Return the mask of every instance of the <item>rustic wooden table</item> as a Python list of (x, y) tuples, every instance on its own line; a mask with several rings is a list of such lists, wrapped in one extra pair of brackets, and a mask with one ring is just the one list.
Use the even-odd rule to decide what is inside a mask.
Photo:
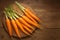
[[(20, 2), (26, 4), (32, 8), (36, 13), (36, 14), (43, 22), (42, 23), (42, 27), (46, 27), (46, 26), (48, 27), (42, 30), (42, 31), (38, 29), (35, 31), (31, 37), (26, 37), (21, 39), (22, 40), (60, 40), (60, 2), (57, 0), (48, 0), (50, 1), (46, 0), (17, 0)], [(11, 3), (12, 3), (16, 0), (0, 0), (0, 40), (11, 40), (11, 39), (7, 33), (6, 32), (4, 28), (3, 27), (2, 21), (4, 16), (3, 11), (4, 7), (5, 7)], [(13, 38), (13, 40), (21, 40), (17, 38), (16, 38)]]

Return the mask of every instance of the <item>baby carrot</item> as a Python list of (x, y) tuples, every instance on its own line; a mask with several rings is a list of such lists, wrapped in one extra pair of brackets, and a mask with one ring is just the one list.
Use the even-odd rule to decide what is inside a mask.
[[(17, 20), (19, 19), (15, 19), (16, 23), (21, 30), (23, 32), (28, 35), (31, 35), (26, 31), (25, 31), (23, 27), (19, 21)], [(14, 18), (15, 18), (15, 17), (14, 16)]]

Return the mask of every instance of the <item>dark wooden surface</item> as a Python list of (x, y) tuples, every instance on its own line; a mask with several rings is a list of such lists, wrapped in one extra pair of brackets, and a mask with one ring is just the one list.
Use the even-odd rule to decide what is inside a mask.
[[(46, 27), (46, 26), (48, 27), (42, 30), (42, 31), (38, 29), (35, 31), (31, 37), (26, 37), (21, 39), (22, 40), (60, 40), (60, 1), (58, 0), (48, 0), (50, 1), (46, 0), (17, 0), (20, 2), (26, 4), (32, 8), (36, 13), (36, 14), (42, 21), (42, 27)], [(3, 27), (2, 21), (4, 16), (3, 11), (4, 7), (5, 7), (14, 2), (16, 0), (0, 0), (0, 40), (11, 40), (11, 39), (7, 33), (6, 32), (4, 28)], [(16, 38), (13, 39), (16, 40), (21, 40), (17, 38)]]

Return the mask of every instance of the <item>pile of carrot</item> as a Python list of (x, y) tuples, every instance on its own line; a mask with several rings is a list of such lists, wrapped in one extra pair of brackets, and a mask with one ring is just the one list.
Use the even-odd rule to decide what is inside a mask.
[[(40, 22), (40, 19), (36, 15), (34, 15), (34, 13), (30, 11), (30, 9), (24, 7), (24, 6), (23, 6), (19, 3), (17, 1), (15, 1), (15, 5), (16, 5), (16, 7), (14, 7), (11, 5), (6, 8), (5, 8), (4, 13), (6, 17), (5, 22), (6, 23), (6, 27), (7, 27), (9, 35), (12, 36), (13, 33), (12, 29), (14, 29), (15, 32), (18, 37), (21, 38), (21, 32), (19, 30), (21, 30), (23, 33), (27, 35), (31, 35), (31, 34), (35, 30), (35, 27), (40, 29), (41, 26), (37, 23)], [(22, 11), (20, 12), (20, 11)], [(21, 12), (23, 12), (21, 13)]]

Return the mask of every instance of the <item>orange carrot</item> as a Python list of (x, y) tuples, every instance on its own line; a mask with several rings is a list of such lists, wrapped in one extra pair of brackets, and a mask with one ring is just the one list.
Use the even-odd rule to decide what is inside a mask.
[[(16, 17), (18, 18), (22, 23), (29, 27), (29, 28), (32, 28), (34, 30), (34, 28), (28, 24), (29, 23), (37, 27), (37, 28), (41, 28), (39, 27), (39, 24), (36, 23), (30, 20), (28, 17), (25, 16), (25, 15), (22, 15), (22, 18), (20, 18), (15, 14)], [(17, 13), (20, 16), (20, 14)], [(27, 22), (29, 22), (27, 23)]]
[(12, 22), (13, 28), (14, 28), (16, 33), (19, 38), (21, 38), (19, 31), (14, 19), (11, 19), (11, 24)]
[(21, 21), (20, 22), (27, 26), (33, 30), (35, 29), (30, 25), (22, 18), (17, 18)]
[[(13, 5), (12, 6), (14, 10), (18, 15), (19, 12), (21, 16), (23, 14), (26, 13), (24, 14), (34, 22), (37, 23), (26, 11), (21, 12), (21, 11), (15, 4)], [(25, 13), (23, 13), (23, 12), (24, 12)]]
[(10, 19), (8, 17), (6, 12), (4, 10), (4, 12), (6, 19), (5, 18), (6, 26), (7, 28), (10, 36), (12, 36), (12, 26), (10, 22)]
[(32, 20), (33, 22), (38, 23), (30, 16), (32, 15), (28, 14), (29, 13), (24, 10), (23, 12), (24, 12), (26, 16)]
[[(22, 27), (23, 31), (25, 30), (23, 28), (25, 28), (28, 32), (32, 33), (32, 30), (30, 30), (29, 28), (32, 28), (33, 30), (35, 29), (29, 25), (28, 23), (25, 22), (24, 20), (16, 15), (15, 15), (18, 19), (15, 19), (17, 24), (19, 24), (21, 28)], [(21, 23), (19, 23), (19, 19)], [(24, 23), (22, 24), (22, 22)], [(26, 26), (27, 24), (28, 26)], [(28, 28), (28, 27), (30, 27)], [(27, 33), (25, 32), (25, 33)], [(18, 23), (17, 23), (18, 22)], [(25, 24), (26, 23), (26, 24)], [(25, 24), (25, 25), (24, 24)]]
[(40, 21), (40, 19), (33, 14), (27, 7), (25, 10), (31, 17), (32, 17), (38, 21)]
[(28, 35), (31, 35), (26, 31), (25, 31), (23, 27), (19, 21), (17, 20), (19, 19), (16, 19), (14, 14), (16, 13), (12, 10), (12, 9), (11, 7), (12, 13), (15, 13), (10, 15), (14, 18), (17, 25), (22, 31), (23, 32)]
[(14, 29), (14, 30), (19, 38), (21, 38), (20, 31), (19, 33), (18, 27), (14, 19), (13, 18), (14, 15), (13, 14), (12, 9), (11, 11), (10, 7), (6, 8), (5, 7), (6, 13), (7, 11), (8, 16), (11, 20), (11, 23)]
[(33, 30), (30, 29), (26, 26), (22, 24), (23, 27), (30, 33), (34, 32), (33, 31)]
[(39, 24), (33, 22), (28, 18), (26, 16), (22, 16), (23, 19), (27, 22), (37, 27), (38, 28), (40, 28)]
[(15, 2), (16, 4), (19, 8), (21, 10), (24, 12), (24, 11), (27, 12), (26, 15), (28, 12), (29, 15), (38, 21), (40, 21), (40, 19), (33, 14), (30, 10), (30, 9), (24, 7), (19, 3), (16, 1)]
[(23, 32), (28, 35), (30, 35), (28, 32), (24, 30), (23, 26), (21, 24), (18, 20), (19, 19), (15, 19), (16, 23), (18, 26), (22, 31)]
[(6, 19), (5, 22), (6, 20), (6, 25), (10, 36), (12, 36), (12, 27), (10, 21), (6, 15)]
[[(21, 4), (16, 1), (15, 2), (16, 4), (21, 11), (26, 12), (28, 12), (25, 14), (28, 14), (35, 19), (39, 21), (41, 20), (35, 16), (35, 15), (30, 12), (31, 11), (26, 8), (24, 8)], [(35, 23), (25, 16), (22, 16), (23, 19), (29, 23), (39, 28), (41, 27), (37, 26), (40, 24)]]
[[(16, 14), (15, 15), (14, 13), (15, 17), (17, 17), (20, 22), (27, 26), (33, 30), (35, 29), (30, 25), (22, 18), (20, 17)], [(23, 16), (24, 16), (24, 15), (23, 14)]]

